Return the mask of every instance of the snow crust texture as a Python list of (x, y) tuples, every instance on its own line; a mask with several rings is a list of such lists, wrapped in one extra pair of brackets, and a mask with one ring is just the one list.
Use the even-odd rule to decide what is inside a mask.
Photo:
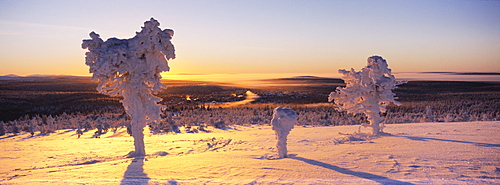
[(147, 122), (159, 120), (162, 106), (158, 104), (162, 99), (153, 95), (153, 93), (157, 93), (166, 88), (161, 82), (161, 72), (170, 70), (167, 60), (175, 59), (175, 50), (171, 40), (174, 34), (173, 30), (169, 29), (161, 30), (159, 27), (160, 23), (151, 17), (150, 21), (146, 21), (140, 32), (137, 32), (133, 38), (127, 39), (123, 39), (111, 38), (105, 41), (100, 38), (99, 34), (92, 32), (90, 34), (91, 39), (83, 40), (82, 49), (89, 49), (86, 53), (86, 63), (90, 68), (90, 73), (93, 73), (92, 79), (99, 82), (97, 90), (104, 94), (123, 97), (122, 103), (127, 113), (132, 119), (131, 123), (132, 131), (135, 141), (136, 155), (145, 155), (143, 129)]
[(406, 82), (396, 81), (395, 76), (391, 74), (391, 69), (389, 69), (386, 60), (379, 56), (372, 56), (367, 59), (367, 66), (359, 71), (352, 69), (349, 71), (342, 69), (338, 70), (343, 76), (342, 78), (346, 84), (346, 87), (338, 87), (335, 91), (330, 93), (328, 101), (335, 103), (334, 107), (340, 111), (346, 111), (353, 114), (364, 113), (367, 117), (371, 125), (364, 125), (367, 126), (372, 127), (374, 136), (375, 135), (382, 131), (383, 127), (379, 125), (383, 118), (379, 115), (386, 112), (386, 106), (392, 103), (396, 105), (401, 105), (401, 103), (397, 101), (395, 95), (392, 91), (396, 86)]
[(340, 133), (352, 133), (359, 125), (320, 127), (295, 127), (288, 138), (289, 157), (277, 160), (269, 157), (276, 153), (274, 132), (271, 126), (245, 125), (237, 125), (225, 130), (212, 128), (207, 128), (208, 132), (193, 134), (177, 134), (153, 135), (146, 132), (148, 154), (144, 159), (136, 158), (127, 158), (122, 156), (129, 151), (131, 139), (124, 128), (120, 128), (115, 132), (107, 132), (98, 139), (91, 137), (92, 129), (78, 139), (74, 129), (57, 130), (53, 133), (32, 136), (28, 133), (0, 136), (0, 184), (182, 184), (418, 184), (500, 184), (500, 136), (500, 121), (480, 122), (428, 123), (394, 124), (387, 125), (386, 132), (392, 134), (378, 137), (354, 139)]
[(284, 108), (278, 107), (273, 110), (273, 117), (271, 121), (272, 128), (275, 132), (277, 140), (277, 146), (278, 154), (279, 158), (283, 158), (287, 157), (287, 137), (292, 129), (294, 128), (294, 124), (297, 122), (298, 116), (296, 112), (289, 108)]

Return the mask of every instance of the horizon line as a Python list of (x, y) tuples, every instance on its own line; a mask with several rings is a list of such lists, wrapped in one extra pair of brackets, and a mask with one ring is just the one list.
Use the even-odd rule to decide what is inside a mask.
[[(256, 75), (260, 74), (265, 75), (290, 74), (297, 74), (293, 76), (318, 76), (316, 74), (336, 74), (332, 76), (338, 76), (337, 73), (313, 73), (315, 72), (307, 73), (297, 73), (291, 72), (273, 73), (269, 72), (257, 73), (176, 73), (172, 74), (167, 72), (163, 72), (161, 76), (186, 76), (221, 75)], [(468, 75), (500, 75), (500, 71), (498, 72), (493, 71), (487, 72), (471, 71), (465, 72), (467, 71), (408, 71), (406, 72), (393, 72), (392, 74), (414, 73), (431, 74), (445, 74)], [(62, 77), (66, 76), (71, 77), (69, 76), (78, 77), (91, 77), (92, 73), (84, 75), (64, 74), (36, 74), (20, 75), (13, 73), (4, 74), (0, 75), (0, 77)], [(314, 74), (312, 75), (304, 75), (306, 74)]]
[[(312, 77), (330, 79), (341, 79), (341, 74), (325, 73), (245, 73), (236, 73), (214, 74), (190, 74), (186, 73), (176, 74), (168, 74), (162, 73), (162, 81), (166, 81), (170, 80), (177, 81), (199, 81), (224, 83), (254, 85), (260, 84), (259, 82), (267, 80), (275, 80), (291, 78), (304, 78), (304, 80)], [(393, 73), (398, 80), (411, 81), (458, 81), (481, 82), (500, 82), (500, 72), (450, 72), (438, 71), (434, 72), (399, 72)], [(50, 74), (35, 74), (23, 76), (14, 74), (9, 74), (7, 75), (0, 75), (0, 80), (6, 80), (20, 78), (88, 78), (92, 78), (91, 74), (85, 75)]]

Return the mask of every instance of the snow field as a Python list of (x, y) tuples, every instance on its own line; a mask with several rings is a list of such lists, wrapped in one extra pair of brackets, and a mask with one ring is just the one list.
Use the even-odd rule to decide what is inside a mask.
[[(48, 183), (73, 184), (81, 183), (94, 184), (197, 184), (201, 183), (216, 184), (339, 184), (451, 184), (500, 184), (500, 121), (491, 122), (423, 123), (388, 125), (385, 131), (392, 134), (371, 139), (359, 134), (350, 137), (346, 134), (356, 132), (360, 126), (318, 127), (295, 127), (288, 136), (288, 150), (289, 158), (277, 159), (276, 141), (274, 133), (270, 126), (234, 126), (230, 129), (222, 130), (209, 127), (208, 131), (195, 134), (175, 134), (153, 135), (146, 131), (145, 136), (146, 151), (149, 155), (144, 158), (125, 158), (126, 154), (133, 149), (133, 138), (127, 135), (125, 128), (118, 129), (116, 133), (108, 132), (99, 138), (91, 138), (91, 134), (85, 134), (78, 140), (74, 130), (60, 130), (47, 136), (36, 135), (32, 137), (27, 133), (16, 136), (0, 136), (0, 184)], [(362, 128), (361, 132), (369, 132), (369, 128)]]

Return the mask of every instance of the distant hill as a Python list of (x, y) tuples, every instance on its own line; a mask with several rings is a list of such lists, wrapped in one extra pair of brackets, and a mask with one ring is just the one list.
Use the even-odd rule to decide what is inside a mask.
[(500, 72), (421, 72), (423, 73), (440, 74), (459, 75), (500, 75)]
[(343, 80), (342, 80), (338, 78), (316, 77), (318, 76), (294, 76), (296, 77), (282, 78), (275, 79), (261, 80), (264, 81), (306, 81), (320, 83), (343, 83)]
[(34, 79), (90, 79), (90, 76), (81, 76), (63, 75), (45, 75), (37, 74), (25, 76), (21, 76), (13, 74), (9, 74), (9, 75), (0, 76), (0, 80), (11, 80), (22, 79), (24, 80), (29, 79), (33, 80)]

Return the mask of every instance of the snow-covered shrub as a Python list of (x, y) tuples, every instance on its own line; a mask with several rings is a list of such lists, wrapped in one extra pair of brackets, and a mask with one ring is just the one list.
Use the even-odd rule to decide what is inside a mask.
[(127, 114), (132, 118), (131, 123), (132, 134), (134, 138), (135, 153), (132, 155), (141, 156), (145, 156), (144, 139), (144, 135), (143, 130), (147, 122), (159, 120), (162, 106), (158, 104), (162, 99), (153, 95), (153, 93), (157, 93), (167, 87), (160, 81), (162, 77), (159, 73), (170, 70), (167, 60), (175, 58), (175, 52), (173, 44), (171, 42), (174, 32), (170, 29), (161, 30), (159, 27), (160, 23), (151, 17), (150, 21), (146, 21), (140, 32), (137, 32), (133, 38), (125, 39), (110, 38), (104, 42), (99, 35), (94, 32), (89, 33), (92, 39), (87, 40), (83, 40), (82, 48), (90, 50), (86, 54), (86, 63), (90, 68), (90, 73), (93, 73), (92, 79), (99, 82), (97, 89), (101, 93), (112, 96), (123, 97), (122, 103)]
[(274, 109), (273, 113), (273, 117), (271, 121), (272, 128), (275, 132), (277, 140), (277, 146), (279, 158), (283, 158), (287, 157), (287, 137), (290, 131), (294, 128), (294, 124), (297, 122), (298, 116), (296, 112), (289, 108), (284, 108), (278, 107)]
[(367, 59), (367, 66), (358, 72), (353, 69), (349, 71), (342, 69), (338, 72), (344, 75), (342, 78), (346, 84), (346, 87), (337, 87), (336, 91), (330, 93), (328, 100), (335, 103), (334, 106), (337, 110), (355, 114), (362, 113), (366, 115), (370, 124), (361, 124), (364, 126), (371, 127), (373, 136), (379, 134), (383, 128), (380, 124), (383, 118), (380, 113), (386, 113), (386, 106), (392, 103), (399, 106), (400, 104), (392, 91), (396, 86), (405, 82), (397, 81), (391, 73), (391, 69), (389, 69), (386, 60), (379, 56), (372, 56)]

